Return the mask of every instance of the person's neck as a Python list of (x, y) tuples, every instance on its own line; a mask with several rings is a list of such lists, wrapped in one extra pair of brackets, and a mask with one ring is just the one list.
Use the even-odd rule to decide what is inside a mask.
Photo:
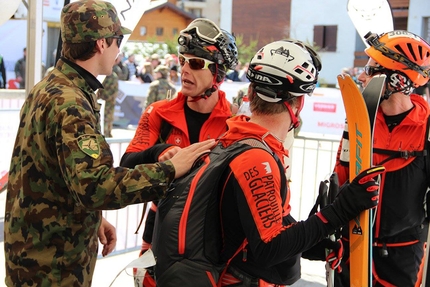
[(97, 57), (91, 57), (93, 58), (84, 61), (78, 60), (75, 61), (75, 63), (83, 68), (96, 77), (100, 76), (99, 75), (98, 66), (97, 60), (96, 62), (95, 59)]
[(266, 129), (279, 140), (283, 142), (286, 138), (288, 133), (289, 128), (291, 125), (291, 120), (287, 111), (282, 113), (273, 115), (262, 115), (253, 113), (251, 116), (250, 122), (256, 123)]
[(413, 108), (413, 104), (411, 100), (410, 96), (405, 95), (402, 93), (393, 93), (387, 100), (383, 100), (380, 105), (383, 113), (388, 116), (397, 115), (405, 112)]
[(191, 101), (195, 98), (187, 97), (188, 101), (187, 103), (189, 108), (197, 112), (204, 113), (208, 113), (212, 112), (212, 111), (218, 102), (219, 98), (218, 90), (216, 90), (216, 91), (212, 93), (212, 95), (205, 99), (204, 98), (200, 98), (200, 99), (196, 101)]

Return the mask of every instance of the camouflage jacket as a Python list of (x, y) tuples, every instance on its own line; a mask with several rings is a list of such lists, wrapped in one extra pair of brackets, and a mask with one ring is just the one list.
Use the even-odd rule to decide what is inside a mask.
[(172, 98), (176, 93), (176, 89), (174, 85), (170, 83), (167, 79), (161, 78), (159, 79), (154, 81), (150, 84), (146, 101), (146, 107), (155, 102), (166, 98), (169, 90), (171, 94)]
[(174, 178), (174, 169), (170, 161), (155, 164), (139, 165), (132, 169), (113, 167), (113, 157), (108, 145), (99, 129), (99, 112), (100, 108), (90, 83), (100, 85), (96, 78), (75, 64), (61, 58), (53, 71), (33, 88), (21, 109), (20, 123), (12, 156), (9, 177), (4, 227), (5, 236), (6, 286), (90, 286), (97, 255), (98, 243), (97, 232), (100, 225), (102, 209), (118, 209), (131, 204), (157, 199), (164, 195), (168, 185)]

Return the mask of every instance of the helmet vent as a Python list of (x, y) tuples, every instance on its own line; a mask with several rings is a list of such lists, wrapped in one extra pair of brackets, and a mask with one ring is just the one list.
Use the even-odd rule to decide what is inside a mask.
[(296, 67), (295, 72), (299, 74), (303, 73), (303, 70), (298, 68), (297, 69)]

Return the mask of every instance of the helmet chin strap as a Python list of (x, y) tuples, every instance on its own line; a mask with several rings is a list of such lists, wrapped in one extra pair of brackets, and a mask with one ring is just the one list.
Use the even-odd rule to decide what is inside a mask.
[(219, 87), (223, 81), (219, 82), (217, 82), (218, 72), (218, 65), (216, 65), (215, 73), (213, 76), (212, 83), (211, 87), (207, 89), (198, 97), (194, 97), (188, 102), (195, 102), (200, 100), (201, 99), (206, 99), (210, 97)]

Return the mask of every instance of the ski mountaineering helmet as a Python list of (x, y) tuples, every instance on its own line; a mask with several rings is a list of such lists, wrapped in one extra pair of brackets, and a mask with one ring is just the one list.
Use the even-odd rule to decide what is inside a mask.
[(311, 95), (315, 88), (318, 78), (318, 73), (322, 67), (321, 61), (318, 55), (312, 48), (297, 40), (280, 40), (268, 44), (259, 50), (250, 61), (249, 67), (246, 75), (250, 82), (254, 83), (256, 92), (265, 96), (265, 100), (272, 102), (286, 101), (292, 97), (298, 97), (306, 94)]
[(218, 28), (216, 24), (208, 19), (197, 18), (188, 25), (184, 30), (180, 31), (180, 34), (178, 38), (179, 48), (179, 54), (191, 54), (211, 61), (219, 65), (222, 65), (229, 69), (234, 69), (238, 63), (238, 50), (235, 41), (235, 37), (226, 31)]
[(370, 32), (365, 35), (365, 39), (369, 46), (369, 47), (365, 49), (365, 53), (383, 67), (389, 70), (399, 71), (408, 77), (415, 87), (421, 86), (427, 83), (429, 79), (430, 67), (430, 45), (420, 37), (407, 31), (399, 30), (389, 32), (379, 35)]

